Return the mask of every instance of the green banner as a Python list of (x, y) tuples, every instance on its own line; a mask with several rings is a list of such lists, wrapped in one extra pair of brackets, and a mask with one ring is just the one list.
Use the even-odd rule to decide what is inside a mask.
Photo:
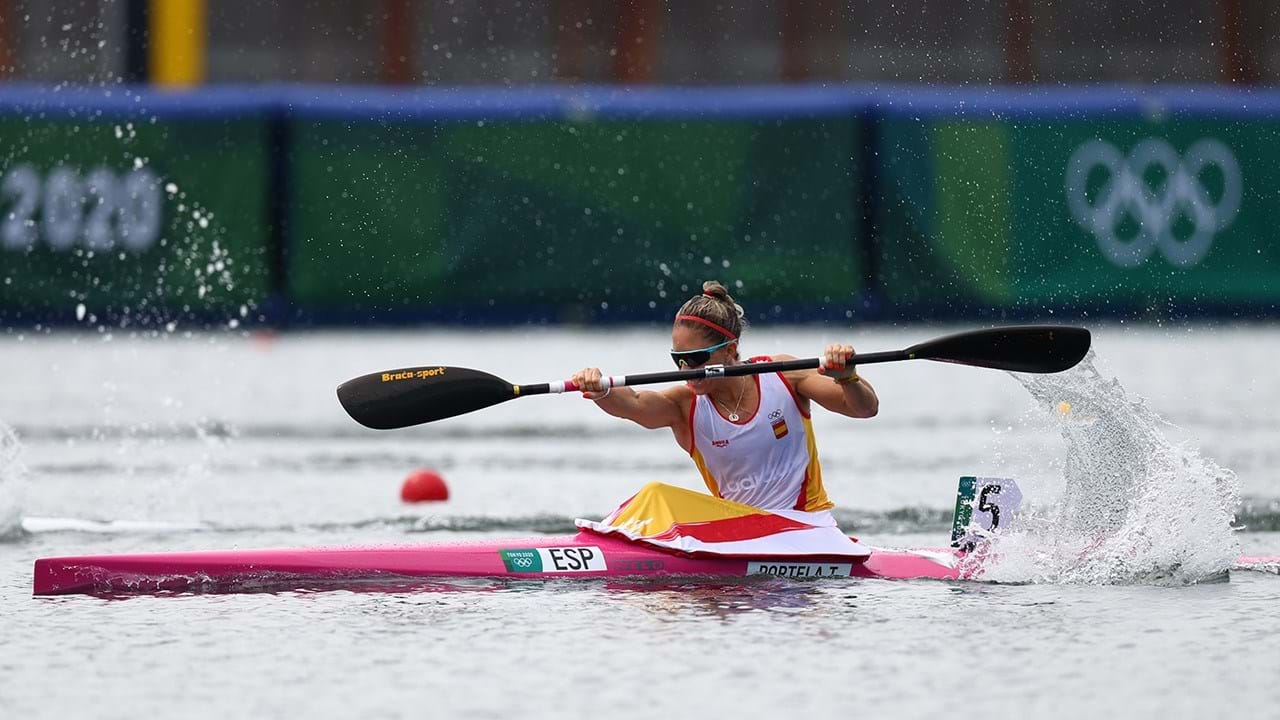
[(237, 319), (265, 297), (268, 279), (268, 133), (264, 119), (165, 119), (113, 120), (87, 113), (83, 117), (60, 119), (24, 116), (0, 116), (0, 140), (6, 148), (0, 158), (0, 312), (10, 321), (75, 318), (88, 323), (144, 324), (188, 317)]
[(293, 217), (290, 226), (289, 282), (293, 300), (311, 311), (416, 312), (550, 308), (564, 320), (604, 311), (653, 316), (666, 313), (711, 278), (723, 281), (755, 317), (785, 305), (853, 307), (863, 286), (858, 221), (858, 120), (840, 118), (815, 120), (632, 120), (531, 122), (491, 121), (385, 124), (309, 120), (294, 125)]
[(1269, 239), (1275, 187), (1280, 185), (1280, 123), (1242, 120), (1219, 122), (1181, 118), (1171, 122), (1133, 120), (977, 122), (961, 120), (890, 119), (881, 124), (878, 256), (881, 286), (891, 304), (1034, 311), (1056, 307), (1091, 307), (1116, 311), (1158, 311), (1166, 307), (1204, 308), (1280, 303), (1280, 246)]

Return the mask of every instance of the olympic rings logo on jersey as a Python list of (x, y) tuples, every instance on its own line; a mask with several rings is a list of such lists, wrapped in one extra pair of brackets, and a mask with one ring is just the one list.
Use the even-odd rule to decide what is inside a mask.
[[(1167, 261), (1176, 267), (1194, 267), (1208, 254), (1216, 234), (1233, 223), (1242, 201), (1242, 173), (1234, 154), (1222, 141), (1206, 137), (1191, 145), (1182, 158), (1170, 144), (1161, 138), (1146, 138), (1131, 149), (1127, 157), (1111, 143), (1098, 139), (1081, 144), (1067, 162), (1065, 181), (1067, 201), (1073, 218), (1096, 238), (1101, 252), (1116, 265), (1127, 269), (1141, 265), (1157, 248)], [(1212, 166), (1221, 175), (1222, 191), (1216, 203), (1202, 182), (1201, 174)], [(1108, 173), (1103, 184), (1090, 198), (1089, 181), (1091, 173), (1101, 168)], [(1139, 230), (1131, 237), (1121, 237), (1120, 227), (1127, 216), (1139, 222)], [(1164, 181), (1153, 188), (1146, 183), (1145, 174), (1154, 168), (1163, 171)], [(1194, 229), (1183, 238), (1175, 234), (1175, 224), (1184, 218)]]
[(731, 479), (723, 483), (722, 488), (722, 496), (724, 492), (732, 494), (744, 493), (749, 492), (755, 489), (760, 482), (754, 477), (747, 477), (745, 478)]

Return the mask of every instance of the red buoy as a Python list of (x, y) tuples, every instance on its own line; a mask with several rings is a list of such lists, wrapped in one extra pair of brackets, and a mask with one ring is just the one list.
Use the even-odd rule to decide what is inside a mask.
[(421, 502), (444, 501), (448, 499), (449, 493), (443, 477), (436, 471), (429, 469), (419, 469), (409, 474), (404, 481), (401, 490), (401, 499), (405, 502)]

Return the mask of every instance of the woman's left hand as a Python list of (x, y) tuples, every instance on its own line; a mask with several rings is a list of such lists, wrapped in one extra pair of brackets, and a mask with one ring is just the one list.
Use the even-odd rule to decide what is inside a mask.
[(850, 365), (846, 366), (847, 361), (855, 352), (851, 345), (838, 343), (832, 343), (824, 350), (823, 365), (819, 370), (820, 373), (835, 379), (839, 379), (853, 376), (856, 371), (854, 366)]

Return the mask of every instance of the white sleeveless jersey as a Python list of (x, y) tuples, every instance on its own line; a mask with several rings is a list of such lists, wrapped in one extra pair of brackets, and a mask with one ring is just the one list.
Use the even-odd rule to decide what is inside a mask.
[(735, 423), (724, 417), (707, 395), (696, 395), (689, 409), (692, 441), (690, 453), (712, 495), (766, 510), (794, 510), (814, 512), (833, 507), (824, 490), (810, 418), (801, 410), (800, 399), (780, 372), (754, 376), (758, 386), (760, 401), (755, 413)]

